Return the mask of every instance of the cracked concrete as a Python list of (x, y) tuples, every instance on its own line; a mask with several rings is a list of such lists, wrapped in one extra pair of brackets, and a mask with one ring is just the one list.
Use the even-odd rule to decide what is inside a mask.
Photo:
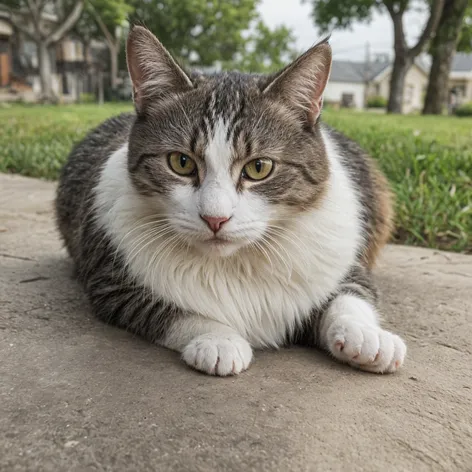
[(277, 352), (256, 352), (256, 361), (250, 370), (236, 378), (210, 378), (187, 369), (177, 355), (95, 320), (72, 274), (71, 266), (54, 230), (51, 206), (55, 184), (13, 176), (0, 175), (0, 471), (225, 471), (320, 471), (324, 470), (377, 471), (472, 471), (472, 257), (423, 249), (389, 246), (377, 274), (383, 293), (385, 324), (406, 338), (409, 350), (405, 367), (395, 375), (379, 376), (358, 372), (338, 364), (319, 352), (298, 347)]

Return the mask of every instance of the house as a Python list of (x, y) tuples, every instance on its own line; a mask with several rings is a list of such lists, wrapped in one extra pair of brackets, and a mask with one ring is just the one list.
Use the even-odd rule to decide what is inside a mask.
[[(324, 96), (325, 102), (341, 106), (362, 109), (369, 97), (380, 96), (387, 100), (389, 95), (389, 85), (392, 68), (391, 62), (384, 59), (378, 59), (368, 64), (364, 62), (356, 62), (337, 60), (333, 61), (330, 79), (326, 88)], [(428, 69), (419, 60), (409, 70), (406, 76), (403, 104), (403, 112), (410, 113), (421, 109), (428, 81)]]
[(454, 57), (449, 78), (449, 87), (451, 100), (454, 96), (454, 104), (459, 105), (463, 103), (472, 102), (472, 54), (460, 53), (456, 53)]
[[(36, 44), (23, 34), (15, 29), (9, 20), (9, 13), (0, 10), (0, 101), (12, 101), (20, 99), (27, 101), (35, 101), (39, 97), (41, 89), (38, 67), (38, 57)], [(98, 64), (107, 63), (107, 53), (105, 44), (95, 41), (86, 50), (81, 40), (73, 35), (69, 34), (49, 50), (52, 68), (52, 90), (61, 101), (76, 101), (84, 93), (92, 93), (96, 88), (97, 75), (95, 72)], [(44, 19), (52, 25), (57, 21), (54, 15), (43, 13)], [(24, 21), (28, 21), (26, 16)]]

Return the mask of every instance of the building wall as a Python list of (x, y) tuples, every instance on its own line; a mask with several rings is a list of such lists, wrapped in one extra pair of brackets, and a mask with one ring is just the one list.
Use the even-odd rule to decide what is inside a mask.
[[(449, 89), (450, 91), (454, 89), (456, 93), (457, 101), (459, 105), (468, 101), (472, 101), (472, 86), (470, 91), (471, 95), (469, 99), (468, 92), (469, 92), (468, 81), (464, 79), (456, 79), (458, 78), (453, 79), (449, 78)], [(472, 85), (472, 78), (469, 83)]]
[[(32, 90), (38, 97), (41, 92), (41, 84), (39, 75), (35, 74), (27, 77), (28, 81), (32, 84)], [(61, 81), (61, 74), (52, 74), (52, 89), (55, 94), (59, 96), (62, 92)]]
[(9, 22), (3, 19), (0, 19), (0, 35), (5, 36), (11, 36), (13, 33), (13, 29)]
[(85, 59), (83, 45), (80, 41), (66, 38), (59, 44), (57, 52), (57, 59), (67, 62), (73, 62), (82, 61)]
[(328, 82), (327, 86), (324, 93), (324, 98), (325, 102), (341, 103), (343, 94), (352, 94), (355, 108), (359, 109), (363, 109), (364, 99), (364, 95), (365, 85), (361, 83), (335, 82)]
[[(409, 113), (421, 110), (423, 106), (424, 97), (428, 81), (428, 77), (418, 66), (413, 65), (408, 72), (405, 79), (405, 86), (403, 104), (403, 113)], [(383, 74), (380, 79), (370, 84), (369, 89), (369, 96), (379, 95), (388, 100), (389, 94), (391, 73)]]
[(472, 78), (467, 81), (466, 92), (466, 99), (468, 102), (472, 102)]

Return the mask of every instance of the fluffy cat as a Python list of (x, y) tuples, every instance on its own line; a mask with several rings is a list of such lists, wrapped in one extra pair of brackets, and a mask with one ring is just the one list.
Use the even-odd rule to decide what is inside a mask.
[(180, 67), (157, 39), (144, 27), (134, 27), (127, 38), (127, 61), (133, 85), (136, 113), (112, 118), (97, 128), (73, 149), (61, 175), (56, 204), (58, 226), (97, 317), (181, 353), (184, 361), (191, 367), (215, 376), (237, 374), (249, 367), (255, 349), (301, 343), (321, 347), (337, 359), (363, 370), (380, 373), (395, 372), (403, 363), (407, 348), (400, 337), (380, 328), (371, 268), (390, 233), (392, 212), (390, 195), (385, 178), (356, 144), (320, 123), (322, 96), (331, 68), (331, 49), (326, 40), (316, 45), (278, 73), (270, 76), (226, 72), (212, 75), (190, 74)]

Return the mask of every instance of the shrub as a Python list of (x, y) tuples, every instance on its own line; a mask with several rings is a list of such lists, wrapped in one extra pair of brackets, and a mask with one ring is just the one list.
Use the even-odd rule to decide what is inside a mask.
[(458, 107), (455, 112), (456, 115), (462, 117), (468, 117), (472, 116), (472, 102), (468, 102), (470, 103), (466, 103)]
[(372, 96), (367, 99), (367, 107), (370, 108), (385, 108), (387, 105), (387, 99), (381, 96)]
[(80, 95), (79, 102), (82, 103), (92, 103), (96, 102), (96, 99), (95, 94), (91, 93), (81, 93)]

